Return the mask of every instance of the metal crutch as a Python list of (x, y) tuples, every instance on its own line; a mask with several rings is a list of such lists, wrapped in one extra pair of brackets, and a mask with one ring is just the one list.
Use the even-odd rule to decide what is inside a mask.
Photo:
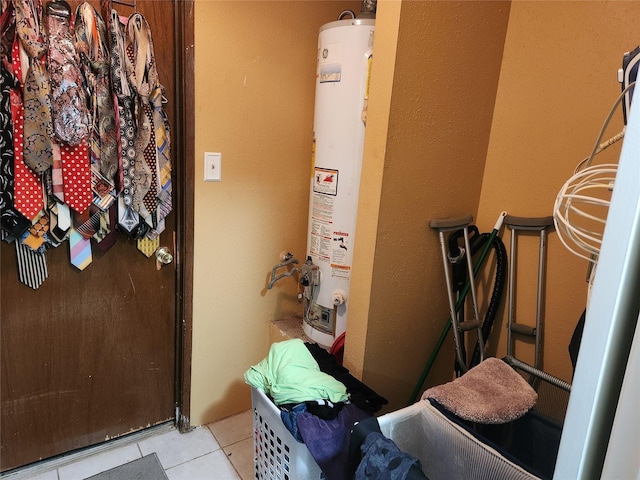
[[(481, 358), (481, 362), (484, 358), (484, 342), (478, 310), (470, 245), (468, 231), (468, 227), (474, 218), (470, 215), (465, 217), (430, 220), (429, 227), (438, 231), (446, 282), (451, 321), (452, 323), (456, 348), (456, 357), (459, 368), (464, 374), (468, 369), (466, 361), (463, 357), (464, 345), (464, 332), (476, 329)], [(456, 302), (453, 297), (453, 291), (452, 287), (450, 265), (460, 260), (464, 256), (466, 257), (474, 316), (473, 320), (464, 321), (460, 322), (456, 308)], [(459, 257), (453, 258), (447, 254), (445, 243), (444, 232), (463, 230), (463, 234), (465, 246)]]
[[(552, 216), (531, 218), (507, 215), (504, 220), (504, 224), (511, 230), (510, 251), (511, 259), (509, 273), (507, 341), (507, 359), (515, 359), (515, 339), (512, 334), (533, 338), (535, 347), (534, 368), (540, 370), (542, 329), (544, 314), (544, 282), (546, 261), (547, 239), (547, 232), (554, 224)], [(539, 231), (539, 247), (536, 316), (536, 326), (533, 327), (516, 322), (515, 301), (516, 283), (517, 244), (516, 239), (519, 231)]]

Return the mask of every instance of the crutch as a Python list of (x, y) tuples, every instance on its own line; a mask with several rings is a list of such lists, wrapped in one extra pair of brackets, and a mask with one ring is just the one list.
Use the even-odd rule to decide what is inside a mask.
[[(484, 358), (484, 342), (478, 309), (476, 292), (468, 231), (468, 227), (474, 218), (470, 215), (465, 217), (431, 220), (428, 226), (438, 232), (443, 261), (451, 321), (453, 328), (458, 367), (464, 374), (469, 368), (463, 354), (464, 350), (464, 333), (471, 330), (476, 329), (481, 358), (481, 362)], [(473, 309), (473, 320), (459, 321), (459, 316), (457, 310), (452, 287), (451, 272), (451, 265), (461, 260), (462, 256), (466, 258)], [(463, 230), (464, 246), (459, 256), (453, 258), (447, 254), (444, 232)]]
[[(516, 359), (515, 351), (516, 336), (534, 339), (534, 361), (533, 368), (541, 370), (541, 348), (544, 313), (544, 301), (545, 293), (544, 288), (547, 244), (547, 231), (554, 226), (553, 216), (530, 218), (507, 215), (504, 220), (504, 224), (511, 230), (510, 249), (511, 260), (509, 269), (508, 302), (507, 347), (507, 361), (511, 360), (511, 363), (521, 363)], [(517, 238), (519, 233), (526, 231), (539, 232), (539, 245), (537, 291), (535, 327), (516, 322), (515, 300), (516, 290)]]
[[(437, 356), (448, 335), (452, 322), (450, 317), (445, 324), (443, 329), (437, 341), (435, 346), (430, 355), (419, 379), (416, 384), (406, 405), (414, 403), (429, 373), (435, 362)], [(495, 225), (486, 243), (477, 260), (473, 270), (475, 276), (479, 271), (488, 255), (491, 245), (501, 229), (503, 221), (507, 214), (505, 211), (501, 212)], [(460, 309), (474, 279), (469, 277), (464, 288), (461, 292), (455, 308), (456, 312)], [(448, 271), (447, 265), (444, 271)]]

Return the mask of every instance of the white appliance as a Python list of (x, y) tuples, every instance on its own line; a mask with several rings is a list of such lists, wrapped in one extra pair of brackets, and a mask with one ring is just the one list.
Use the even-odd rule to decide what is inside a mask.
[(349, 301), (349, 292), (364, 141), (368, 92), (375, 24), (375, 20), (370, 18), (352, 18), (328, 23), (321, 27), (318, 40), (313, 155), (309, 209), (307, 249), (307, 260), (300, 268), (300, 282), (303, 287), (303, 327), (305, 334), (320, 345), (329, 346), (346, 330)]

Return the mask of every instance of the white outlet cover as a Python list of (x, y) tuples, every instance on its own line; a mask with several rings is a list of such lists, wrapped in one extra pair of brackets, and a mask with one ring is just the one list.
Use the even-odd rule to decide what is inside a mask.
[(204, 157), (204, 181), (221, 181), (221, 153), (209, 152), (205, 152)]

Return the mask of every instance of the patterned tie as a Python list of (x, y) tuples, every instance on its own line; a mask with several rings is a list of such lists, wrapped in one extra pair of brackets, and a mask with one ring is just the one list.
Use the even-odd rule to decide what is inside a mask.
[(49, 39), (49, 70), (51, 77), (52, 112), (54, 132), (58, 140), (72, 146), (85, 142), (88, 136), (88, 115), (85, 97), (81, 89), (82, 76), (77, 63), (77, 54), (70, 26), (71, 10), (67, 2), (47, 2), (47, 28)]
[(145, 217), (145, 221), (153, 228), (157, 227), (158, 186), (158, 171), (155, 127), (153, 121), (153, 112), (151, 107), (147, 98), (143, 97), (142, 105), (147, 119), (146, 123), (149, 129), (149, 140), (142, 152), (145, 163), (151, 173), (149, 187), (142, 199), (144, 207), (140, 209), (140, 213)]
[(14, 0), (17, 35), (29, 58), (29, 65), (25, 78), (23, 95), (24, 101), (24, 160), (35, 173), (42, 173), (52, 166), (53, 161), (52, 140), (53, 133), (51, 115), (49, 75), (45, 67), (45, 57), (47, 50), (40, 28), (40, 4), (29, 0)]
[(82, 2), (77, 8), (75, 30), (78, 50), (83, 60), (82, 67), (90, 94), (90, 109), (93, 114), (89, 145), (92, 163), (98, 165), (101, 174), (114, 189), (118, 173), (119, 157), (118, 153), (119, 135), (115, 120), (115, 108), (111, 91), (109, 56), (106, 27), (104, 21), (95, 8), (86, 2)]
[[(66, 205), (58, 204), (54, 202), (50, 209), (50, 228), (49, 230), (50, 234), (53, 238), (58, 244), (64, 241), (69, 230), (69, 227), (63, 228), (62, 227), (59, 220), (61, 214), (60, 211), (60, 206), (66, 207)], [(68, 213), (68, 206), (67, 208), (67, 215)], [(64, 211), (62, 214), (64, 215)], [(64, 219), (63, 222), (64, 225)]]
[(121, 190), (118, 205), (118, 222), (120, 226), (130, 233), (136, 228), (139, 222), (139, 214), (132, 209), (135, 171), (137, 126), (135, 121), (133, 92), (129, 84), (126, 71), (127, 59), (125, 49), (124, 27), (117, 12), (112, 10), (109, 25), (111, 53), (111, 69), (113, 90), (117, 97), (118, 111), (118, 119), (120, 131), (121, 145), (120, 151), (122, 166)]
[(72, 229), (69, 235), (70, 261), (71, 264), (80, 270), (84, 270), (92, 261), (91, 245), (91, 241), (80, 234), (76, 230)]
[(100, 228), (100, 222), (101, 210), (94, 205), (93, 205), (82, 214), (73, 214), (73, 229), (84, 238), (91, 239)]
[(48, 276), (48, 271), (44, 252), (37, 252), (17, 241), (16, 240), (15, 245), (18, 264), (18, 276), (20, 282), (33, 289), (38, 289)]
[(152, 256), (155, 251), (159, 248), (159, 238), (151, 239), (147, 237), (137, 239), (137, 246), (138, 250), (144, 254), (148, 258)]
[(45, 242), (45, 235), (49, 230), (49, 213), (43, 211), (36, 219), (29, 230), (29, 235), (21, 241), (33, 250), (38, 250)]
[(158, 224), (155, 229), (156, 234), (160, 234), (164, 229), (164, 219), (172, 211), (172, 191), (171, 172), (170, 149), (169, 123), (163, 109), (163, 100), (164, 96), (162, 87), (158, 86), (152, 94), (151, 99), (153, 109), (156, 146), (160, 188), (157, 197), (157, 212)]
[[(133, 207), (140, 215), (149, 228), (146, 237), (155, 244), (160, 234), (165, 228), (165, 218), (172, 210), (172, 197), (169, 124), (163, 109), (164, 97), (164, 90), (158, 79), (150, 28), (143, 16), (139, 14), (133, 14), (127, 24), (126, 47), (126, 69), (130, 83), (137, 96), (138, 126), (136, 145), (138, 154), (136, 159), (132, 203)], [(151, 250), (139, 241), (138, 248), (146, 255)]]
[(100, 228), (93, 237), (96, 243), (95, 244), (100, 251), (105, 252), (115, 244), (117, 240), (117, 233), (116, 229), (117, 219), (117, 205), (115, 204), (110, 207), (108, 211), (102, 213), (100, 217)]
[[(29, 220), (34, 219), (44, 206), (42, 199), (43, 195), (42, 186), (39, 176), (24, 163), (23, 151), (24, 125), (24, 109), (20, 89), (12, 88), (10, 92), (11, 110), (12, 116), (14, 145), (14, 208)], [(16, 40), (13, 45), (12, 52), (12, 70), (19, 81), (22, 76), (21, 59), (20, 51), (21, 49), (20, 42)]]
[(51, 193), (60, 203), (64, 203), (64, 188), (62, 159), (60, 145), (54, 142), (52, 146), (53, 156), (53, 162), (51, 172)]
[(149, 96), (151, 92), (151, 86), (157, 84), (156, 70), (148, 68), (151, 61), (150, 31), (144, 18), (141, 14), (137, 13), (131, 16), (127, 22), (125, 43), (126, 57), (126, 70), (130, 85), (135, 94), (135, 109), (137, 113), (137, 133), (135, 145), (136, 152), (135, 167), (135, 174), (133, 180), (133, 191), (132, 206), (150, 227), (154, 227), (151, 212), (147, 207), (148, 194), (151, 189), (151, 195), (155, 197), (156, 189), (152, 187), (157, 184), (155, 166), (155, 140), (152, 146), (150, 141), (155, 134), (153, 126), (153, 114), (149, 104)]
[(22, 215), (14, 209), (14, 180), (13, 129), (11, 123), (11, 113), (10, 92), (11, 88), (19, 88), (18, 82), (2, 61), (0, 67), (0, 88), (1, 92), (0, 105), (0, 213), (1, 239), (6, 240), (18, 238), (29, 228), (31, 223)]
[(63, 170), (62, 171), (64, 190), (64, 200), (67, 205), (75, 211), (79, 213), (84, 212), (91, 203), (93, 197), (91, 189), (91, 171), (89, 163), (89, 156), (86, 143), (82, 143), (74, 147), (64, 144), (60, 145)]

